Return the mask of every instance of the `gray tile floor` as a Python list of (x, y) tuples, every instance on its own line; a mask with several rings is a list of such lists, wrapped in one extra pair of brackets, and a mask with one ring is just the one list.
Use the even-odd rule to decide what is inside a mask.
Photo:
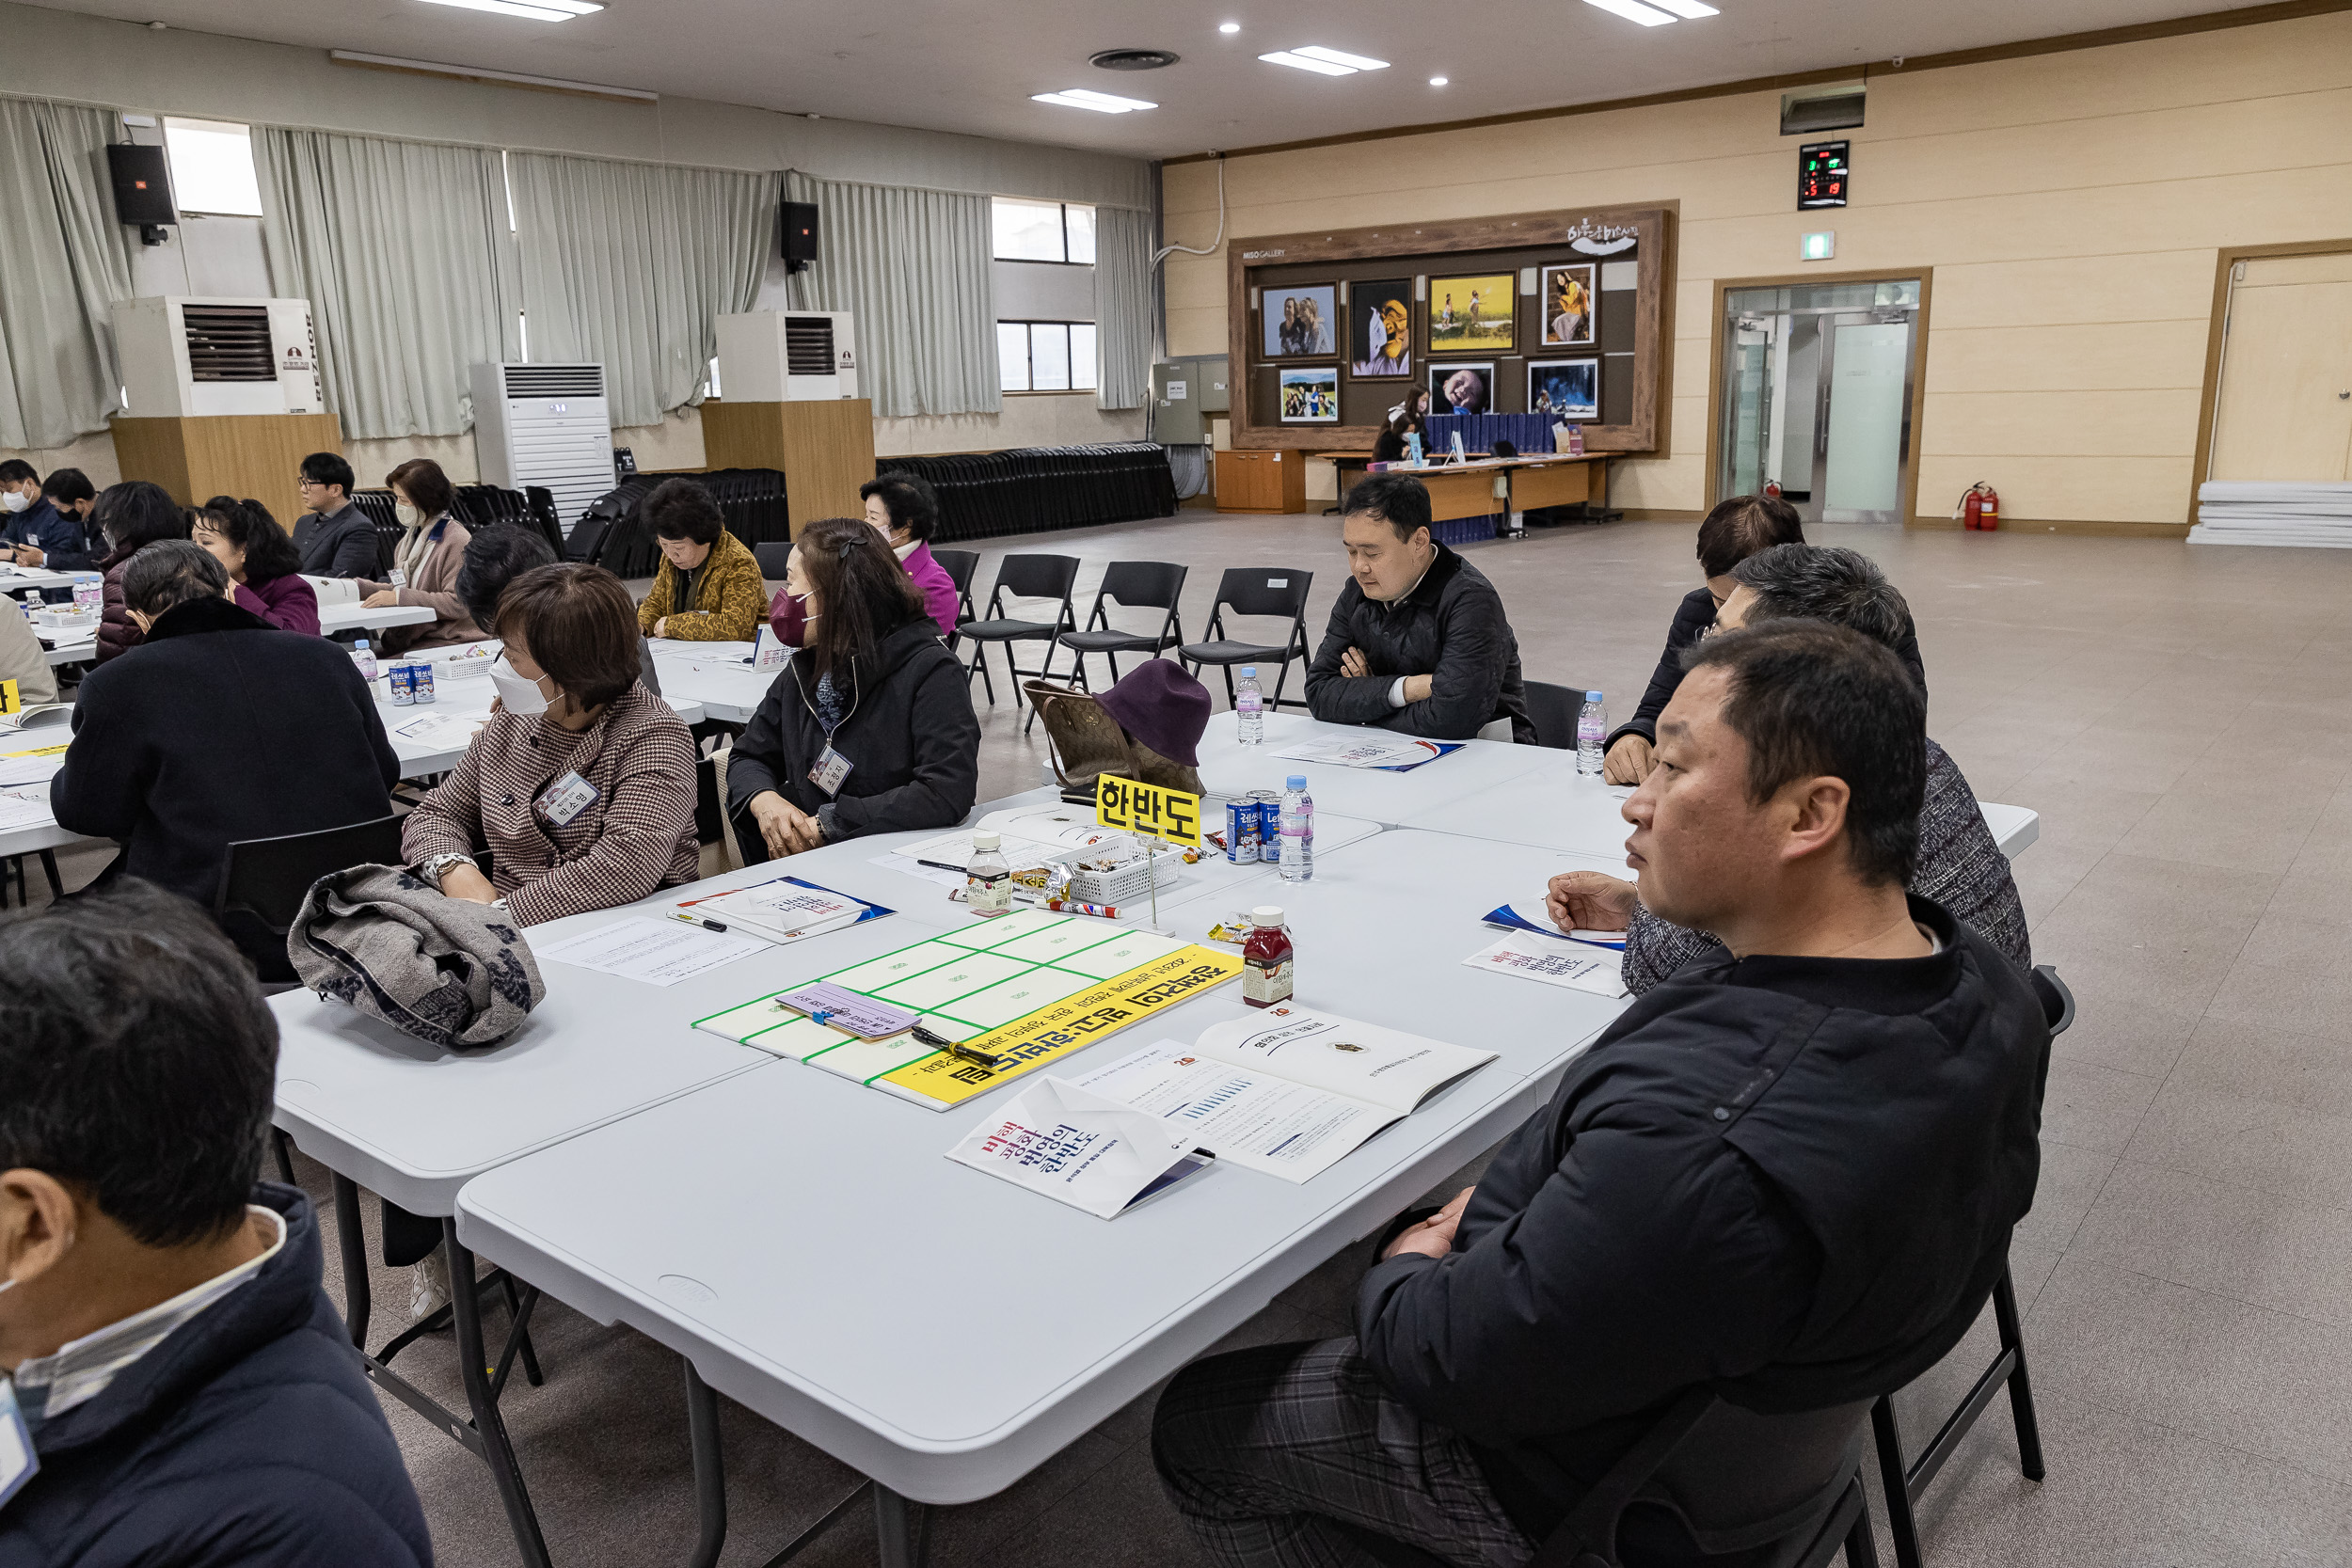
[[(1931, 1560), (1939, 1567), (2189, 1568), (2352, 1562), (2352, 746), (2351, 555), (2126, 540), (1847, 530), (1816, 532), (1878, 557), (1912, 599), (1931, 686), (1931, 730), (1960, 760), (1979, 796), (2042, 811), (2042, 839), (2016, 863), (2039, 958), (2061, 969), (2082, 1004), (2050, 1072), (2040, 1194), (2012, 1250), (2050, 1470), (2044, 1484), (2024, 1482), (2003, 1408), (1991, 1411), (1922, 1505)], [(631, 1565), (682, 1557), (692, 1536), (691, 1490), (676, 1361), (646, 1340), (548, 1304), (537, 1323), (548, 1385), (513, 1389), (504, 1406), (558, 1563)], [(1695, 582), (1689, 527), (1628, 523), (1472, 548), (1511, 609), (1531, 676), (1602, 688), (1622, 714), (1648, 674), (1676, 597)], [(1015, 1557), (1026, 1566), (1200, 1563), (1150, 1474), (1147, 1398), (996, 1498), (933, 1518), (931, 1560), (944, 1566)], [(1168, 559), (1193, 566), (1185, 626), (1198, 637), (1219, 568), (1261, 563), (1313, 569), (1317, 626), (1343, 575), (1335, 519), (1223, 517), (1191, 512), (1174, 520), (986, 544), (981, 583), (1008, 549), (1077, 554), (1086, 595), (1110, 559)], [(724, 1416), (734, 1528), (725, 1562), (755, 1565), (852, 1483), (842, 1466), (732, 1406)], [(393, 1409), (444, 1564), (505, 1564), (513, 1555), (486, 1474), (454, 1443)], [(1342, 1258), (1276, 1301), (1239, 1338), (1258, 1341), (1343, 1333), (1355, 1262)], [(983, 710), (982, 799), (1030, 786), (1042, 775), (1042, 736), (1022, 737), (998, 663), (998, 707)], [(1992, 1351), (1990, 1323), (1900, 1402), (1910, 1432), (1923, 1437)], [(863, 1518), (840, 1527), (804, 1560), (827, 1567), (874, 1560)], [(446, 1337), (405, 1357), (409, 1375), (456, 1396)], [(405, 1299), (405, 1281), (378, 1272), (378, 1323)], [(102, 860), (67, 856), (75, 883)], [(304, 1178), (324, 1200), (324, 1171), (304, 1161)], [(1548, 868), (1530, 853), (1531, 892)]]

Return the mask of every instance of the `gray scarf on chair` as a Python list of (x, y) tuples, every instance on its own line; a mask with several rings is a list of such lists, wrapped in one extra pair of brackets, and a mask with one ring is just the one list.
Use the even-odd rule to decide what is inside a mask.
[(444, 1049), (495, 1045), (515, 1032), (547, 990), (520, 929), (502, 909), (446, 896), (405, 867), (368, 864), (331, 874), (313, 884), (288, 935), (288, 956), (302, 983), (325, 999), (336, 1000)]

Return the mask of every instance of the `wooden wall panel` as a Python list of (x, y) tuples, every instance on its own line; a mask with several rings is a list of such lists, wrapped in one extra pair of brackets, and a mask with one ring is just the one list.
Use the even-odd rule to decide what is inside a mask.
[[(1777, 135), (1777, 92), (1763, 92), (1226, 159), (1231, 234), (1296, 232), (1321, 223), (1421, 222), (1610, 204), (1677, 203), (1669, 457), (1623, 459), (1613, 476), (1613, 501), (1638, 510), (1689, 513), (1704, 508), (1714, 279), (1792, 273), (1802, 232), (1835, 230), (1837, 272), (1934, 273), (1935, 301), (1926, 349), (1917, 511), (1939, 518), (1968, 482), (1987, 477), (2002, 489), (2005, 519), (2186, 524), (2217, 257), (2224, 249), (2352, 235), (2352, 15), (2342, 12), (2102, 48), (1871, 77), (1867, 126), (1840, 135), (1853, 141), (1854, 206), (1822, 214), (1793, 211), (1796, 139)], [(1171, 351), (1219, 353), (1228, 341), (1224, 254), (1168, 261)], [(1204, 245), (1216, 229), (1216, 165), (1192, 162), (1164, 170), (1168, 239)]]

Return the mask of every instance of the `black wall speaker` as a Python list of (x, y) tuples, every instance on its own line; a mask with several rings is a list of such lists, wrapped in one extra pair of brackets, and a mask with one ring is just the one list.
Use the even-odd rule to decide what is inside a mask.
[(783, 202), (781, 208), (782, 254), (793, 272), (818, 259), (818, 207), (813, 203)]
[(164, 147), (112, 144), (106, 147), (119, 221), (137, 225), (166, 225), (178, 223)]

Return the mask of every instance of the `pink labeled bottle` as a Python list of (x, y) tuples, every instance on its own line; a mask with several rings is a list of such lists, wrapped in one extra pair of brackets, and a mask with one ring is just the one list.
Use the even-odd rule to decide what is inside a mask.
[(1264, 1007), (1290, 1001), (1294, 991), (1294, 948), (1283, 924), (1282, 911), (1277, 906), (1258, 906), (1251, 912), (1251, 929), (1244, 944), (1243, 999), (1247, 1006)]

